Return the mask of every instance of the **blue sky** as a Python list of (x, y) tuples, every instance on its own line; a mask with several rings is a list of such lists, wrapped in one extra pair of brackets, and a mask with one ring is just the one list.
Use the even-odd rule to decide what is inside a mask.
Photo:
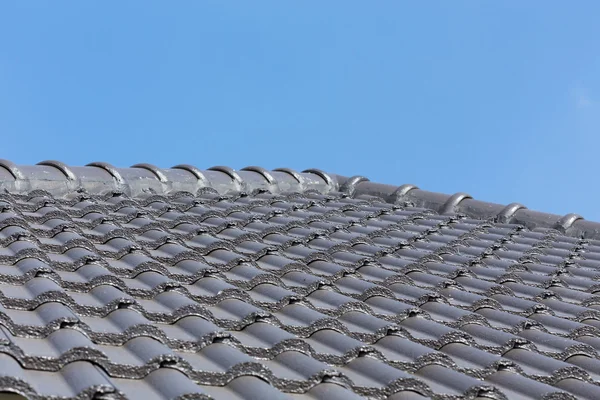
[(521, 202), (530, 208), (562, 214), (575, 211), (588, 219), (600, 220), (598, 173), (600, 133), (600, 1), (446, 1), (430, 2), (288, 1), (204, 1), (154, 2), (146, 0), (111, 2), (2, 1), (0, 7), (0, 156), (24, 165), (54, 158), (76, 166), (99, 160), (123, 166), (145, 161), (164, 167), (188, 162), (204, 169), (214, 165), (307, 168), (314, 167), (344, 175), (363, 174), (372, 180), (391, 184), (414, 183), (427, 190), (451, 193), (463, 190), (478, 199), (500, 203)]

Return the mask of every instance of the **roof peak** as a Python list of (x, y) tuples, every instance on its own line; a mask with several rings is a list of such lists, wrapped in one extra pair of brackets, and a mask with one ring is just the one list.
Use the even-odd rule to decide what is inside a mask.
[(138, 197), (153, 194), (166, 194), (181, 191), (196, 193), (199, 189), (209, 187), (222, 194), (267, 190), (275, 193), (292, 192), (304, 192), (310, 190), (326, 193), (338, 190), (337, 180), (322, 171), (313, 169), (300, 172), (283, 168), (270, 171), (260, 167), (250, 166), (237, 171), (229, 167), (217, 166), (202, 170), (192, 165), (182, 164), (166, 169), (147, 163), (136, 164), (127, 168), (119, 168), (104, 162), (95, 162), (82, 166), (70, 166), (58, 161), (51, 160), (43, 161), (35, 165), (19, 165), (7, 160), (0, 160), (0, 188), (14, 194), (23, 194), (35, 189), (44, 189), (54, 196), (63, 196), (76, 191), (85, 191), (92, 194), (99, 194), (111, 191), (121, 191), (133, 197)]
[(389, 203), (398, 204), (410, 203), (416, 206), (433, 210), (441, 214), (461, 213), (473, 218), (484, 220), (489, 219), (503, 223), (521, 224), (531, 229), (542, 228), (552, 228), (570, 236), (600, 239), (600, 223), (587, 221), (577, 214), (557, 215), (530, 210), (518, 203), (504, 205), (475, 200), (469, 195), (461, 192), (451, 195), (422, 190), (415, 185), (407, 184), (399, 186), (372, 182), (362, 176), (348, 177), (327, 173), (317, 169), (309, 169), (299, 172), (285, 168), (270, 170), (254, 166), (247, 167), (237, 171), (229, 167), (217, 166), (202, 170), (192, 165), (182, 164), (166, 169), (150, 164), (136, 164), (128, 168), (119, 168), (103, 162), (96, 162), (81, 166), (69, 166), (59, 161), (47, 160), (34, 165), (17, 165), (7, 160), (0, 160), (0, 189), (13, 194), (25, 194), (33, 190), (44, 190), (59, 198), (81, 190), (91, 194), (100, 194), (112, 191), (121, 191), (132, 197), (143, 197), (155, 194), (167, 194), (181, 191), (194, 193), (203, 188), (210, 188), (221, 194), (230, 194), (263, 190), (273, 193), (282, 193), (315, 191), (325, 194), (342, 193), (351, 197), (376, 196)]

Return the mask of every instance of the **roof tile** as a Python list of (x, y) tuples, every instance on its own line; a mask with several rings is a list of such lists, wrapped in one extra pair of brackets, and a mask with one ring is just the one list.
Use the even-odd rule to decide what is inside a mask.
[(165, 170), (146, 164), (123, 170), (105, 165), (72, 168), (56, 162), (22, 167), (0, 162), (9, 173), (0, 178), (0, 245), (0, 388), (34, 398), (222, 398), (255, 399), (285, 398), (346, 399), (366, 397), (378, 399), (473, 398), (600, 398), (599, 286), (600, 245), (597, 226), (574, 215), (553, 216), (517, 207), (507, 209), (460, 195), (448, 196), (405, 186), (401, 191), (357, 177), (349, 179), (313, 170), (304, 173), (270, 172), (254, 167), (237, 172), (221, 166), (204, 172), (188, 166)]

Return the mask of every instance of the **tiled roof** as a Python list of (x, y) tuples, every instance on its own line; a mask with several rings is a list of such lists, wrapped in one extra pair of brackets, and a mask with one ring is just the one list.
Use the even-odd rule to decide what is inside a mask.
[(0, 326), (0, 390), (19, 393), (30, 398), (129, 398), (350, 399), (364, 397), (377, 399), (600, 398), (600, 282), (600, 225), (572, 214), (563, 217), (531, 211), (517, 204), (506, 206), (473, 200), (466, 194), (446, 195), (421, 190), (411, 185), (393, 186), (311, 170), (300, 173), (289, 170), (269, 171), (253, 167), (238, 172), (222, 166), (203, 171), (187, 165), (164, 170), (146, 164), (120, 169), (100, 163), (85, 167), (70, 167), (53, 161), (26, 167), (0, 160)]

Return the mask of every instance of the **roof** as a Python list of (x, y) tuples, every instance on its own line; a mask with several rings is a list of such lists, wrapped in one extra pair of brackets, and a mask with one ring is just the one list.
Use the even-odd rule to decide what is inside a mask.
[(223, 166), (202, 170), (184, 164), (166, 170), (147, 164), (121, 169), (102, 162), (75, 168), (51, 160), (34, 166), (18, 166), (2, 159), (0, 171), (0, 390), (35, 398), (130, 398), (351, 399), (365, 397), (377, 399), (600, 398), (600, 283), (600, 225), (573, 214), (561, 216), (532, 211), (517, 204), (501, 205), (474, 200), (464, 193), (449, 195), (425, 191), (411, 185), (392, 186), (313, 170), (298, 172), (286, 169), (270, 171), (253, 166), (236, 172)]

